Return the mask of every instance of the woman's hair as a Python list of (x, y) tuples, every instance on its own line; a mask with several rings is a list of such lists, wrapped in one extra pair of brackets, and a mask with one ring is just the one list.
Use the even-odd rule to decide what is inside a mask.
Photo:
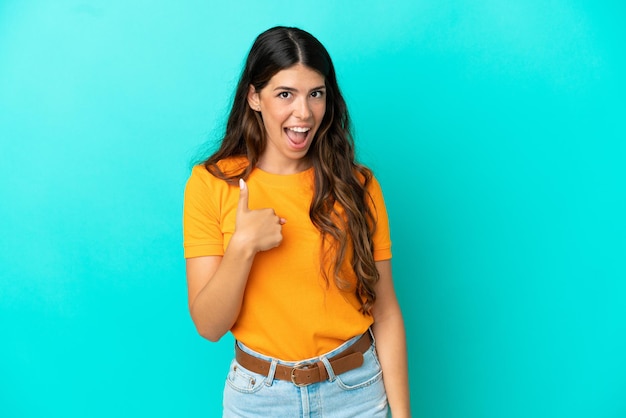
[[(247, 101), (249, 86), (253, 86), (257, 92), (264, 88), (275, 74), (296, 64), (302, 64), (324, 75), (326, 90), (326, 109), (325, 114), (307, 155), (314, 169), (315, 189), (309, 212), (310, 219), (322, 235), (322, 266), (331, 265), (329, 270), (323, 267), (322, 274), (327, 279), (331, 274), (340, 290), (353, 290), (361, 304), (361, 311), (365, 314), (370, 314), (376, 298), (374, 287), (379, 278), (374, 259), (372, 235), (377, 224), (370, 206), (374, 204), (366, 189), (372, 177), (371, 171), (355, 161), (354, 141), (351, 132), (351, 124), (346, 104), (338, 86), (334, 67), (328, 52), (316, 38), (301, 29), (289, 27), (274, 27), (260, 34), (255, 41), (249, 53), (236, 90), (224, 137), (218, 150), (204, 162), (205, 167), (216, 176), (232, 183), (236, 182), (238, 178), (247, 178), (256, 165), (266, 146), (266, 134), (261, 114), (252, 110)], [(222, 172), (217, 164), (220, 160), (237, 156), (246, 156), (249, 163), (238, 172)], [(342, 278), (342, 267), (347, 258), (357, 279), (355, 287)], [(329, 254), (335, 254), (334, 260), (328, 260)], [(327, 251), (329, 244), (333, 251)]]

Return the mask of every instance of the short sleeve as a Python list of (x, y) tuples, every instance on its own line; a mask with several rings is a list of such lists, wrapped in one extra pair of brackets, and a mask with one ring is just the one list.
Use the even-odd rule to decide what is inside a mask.
[(221, 228), (220, 208), (217, 190), (219, 180), (214, 177), (202, 166), (195, 166), (185, 187), (183, 211), (183, 237), (184, 257), (189, 258), (202, 256), (223, 255), (223, 234)]
[(367, 188), (371, 198), (372, 210), (376, 224), (373, 237), (374, 251), (374, 260), (377, 261), (392, 259), (390, 231), (387, 212), (381, 187), (379, 183), (375, 177), (372, 177)]

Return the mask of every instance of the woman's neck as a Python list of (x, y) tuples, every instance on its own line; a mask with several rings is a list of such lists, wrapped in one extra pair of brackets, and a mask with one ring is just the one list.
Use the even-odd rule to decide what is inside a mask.
[(299, 160), (273, 161), (269, 161), (268, 159), (261, 157), (255, 166), (264, 171), (272, 174), (287, 175), (299, 173), (305, 171), (311, 167), (311, 163), (307, 157)]

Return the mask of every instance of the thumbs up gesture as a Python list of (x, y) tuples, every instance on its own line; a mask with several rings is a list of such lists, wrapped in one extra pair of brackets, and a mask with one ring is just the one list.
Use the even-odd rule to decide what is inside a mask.
[(233, 237), (237, 236), (240, 241), (250, 246), (254, 252), (265, 251), (277, 247), (282, 242), (282, 226), (287, 220), (276, 215), (274, 209), (269, 208), (254, 210), (250, 210), (248, 204), (249, 191), (244, 180), (240, 179), (239, 183), (240, 187), (240, 192), (236, 216), (235, 231)]

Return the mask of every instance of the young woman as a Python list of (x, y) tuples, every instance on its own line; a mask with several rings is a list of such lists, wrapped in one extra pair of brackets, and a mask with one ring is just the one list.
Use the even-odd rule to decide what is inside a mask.
[(251, 48), (236, 91), (227, 126), (220, 148), (202, 164), (194, 168), (186, 186), (184, 208), (184, 240), (190, 313), (200, 335), (214, 342), (230, 330), (238, 342), (224, 391), (224, 417), (386, 417), (390, 406), (394, 418), (410, 416), (405, 337), (403, 321), (392, 283), (390, 238), (386, 210), (379, 184), (367, 168), (356, 163), (348, 110), (339, 89), (331, 58), (320, 42), (308, 33), (297, 28), (275, 27), (259, 35)]

